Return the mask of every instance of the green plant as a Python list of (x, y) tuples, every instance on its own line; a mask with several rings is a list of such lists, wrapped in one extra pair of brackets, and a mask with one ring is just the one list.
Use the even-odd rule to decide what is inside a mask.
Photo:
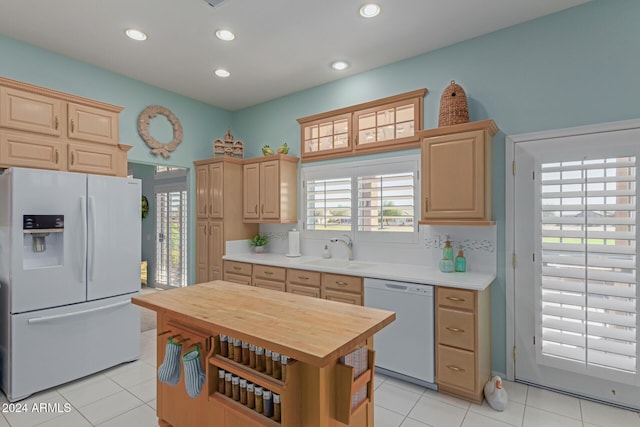
[(268, 236), (265, 234), (261, 234), (259, 233), (256, 235), (251, 239), (250, 239), (249, 243), (251, 247), (262, 246), (266, 246), (268, 243)]

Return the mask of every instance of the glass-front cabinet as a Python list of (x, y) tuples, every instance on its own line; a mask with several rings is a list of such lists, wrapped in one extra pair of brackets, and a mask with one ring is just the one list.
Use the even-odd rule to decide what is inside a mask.
[(372, 108), (354, 113), (354, 125), (357, 130), (355, 150), (366, 150), (374, 148), (392, 145), (397, 145), (409, 141), (414, 142), (417, 140), (415, 135), (416, 129), (416, 123), (420, 123), (417, 114), (420, 109), (418, 103), (418, 99), (413, 99)]
[(419, 147), (419, 139), (416, 134), (422, 129), (423, 117), (423, 99), (426, 93), (426, 88), (345, 108), (298, 119), (301, 127), (301, 156), (302, 162), (352, 156), (362, 153), (377, 152)]
[(302, 127), (302, 152), (303, 156), (310, 156), (326, 154), (328, 152), (335, 153), (351, 151), (351, 147), (349, 135), (351, 114), (342, 114), (323, 118), (306, 123)]

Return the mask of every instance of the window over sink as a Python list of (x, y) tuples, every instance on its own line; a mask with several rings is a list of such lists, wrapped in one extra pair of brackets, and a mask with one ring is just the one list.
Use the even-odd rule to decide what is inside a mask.
[(379, 241), (401, 243), (416, 243), (418, 231), (416, 215), (419, 211), (418, 202), (419, 156), (403, 156), (399, 157), (304, 168), (301, 171), (303, 186), (302, 208), (305, 234), (319, 238), (332, 237), (337, 233), (345, 233), (360, 241)]

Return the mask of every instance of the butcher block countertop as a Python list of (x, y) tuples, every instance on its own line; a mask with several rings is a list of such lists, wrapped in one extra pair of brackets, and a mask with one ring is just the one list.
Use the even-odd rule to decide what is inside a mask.
[(182, 324), (215, 334), (220, 333), (252, 343), (317, 367), (323, 367), (335, 362), (340, 357), (348, 353), (371, 336), (395, 320), (395, 313), (388, 311), (358, 306), (221, 281), (214, 281), (132, 298), (133, 303), (165, 315)]

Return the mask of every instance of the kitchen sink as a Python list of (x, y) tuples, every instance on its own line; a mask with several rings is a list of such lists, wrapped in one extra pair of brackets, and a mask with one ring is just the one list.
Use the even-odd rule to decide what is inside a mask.
[(323, 267), (358, 270), (363, 269), (367, 269), (373, 267), (375, 264), (352, 261), (337, 259), (313, 259), (313, 260), (301, 262), (301, 264)]

